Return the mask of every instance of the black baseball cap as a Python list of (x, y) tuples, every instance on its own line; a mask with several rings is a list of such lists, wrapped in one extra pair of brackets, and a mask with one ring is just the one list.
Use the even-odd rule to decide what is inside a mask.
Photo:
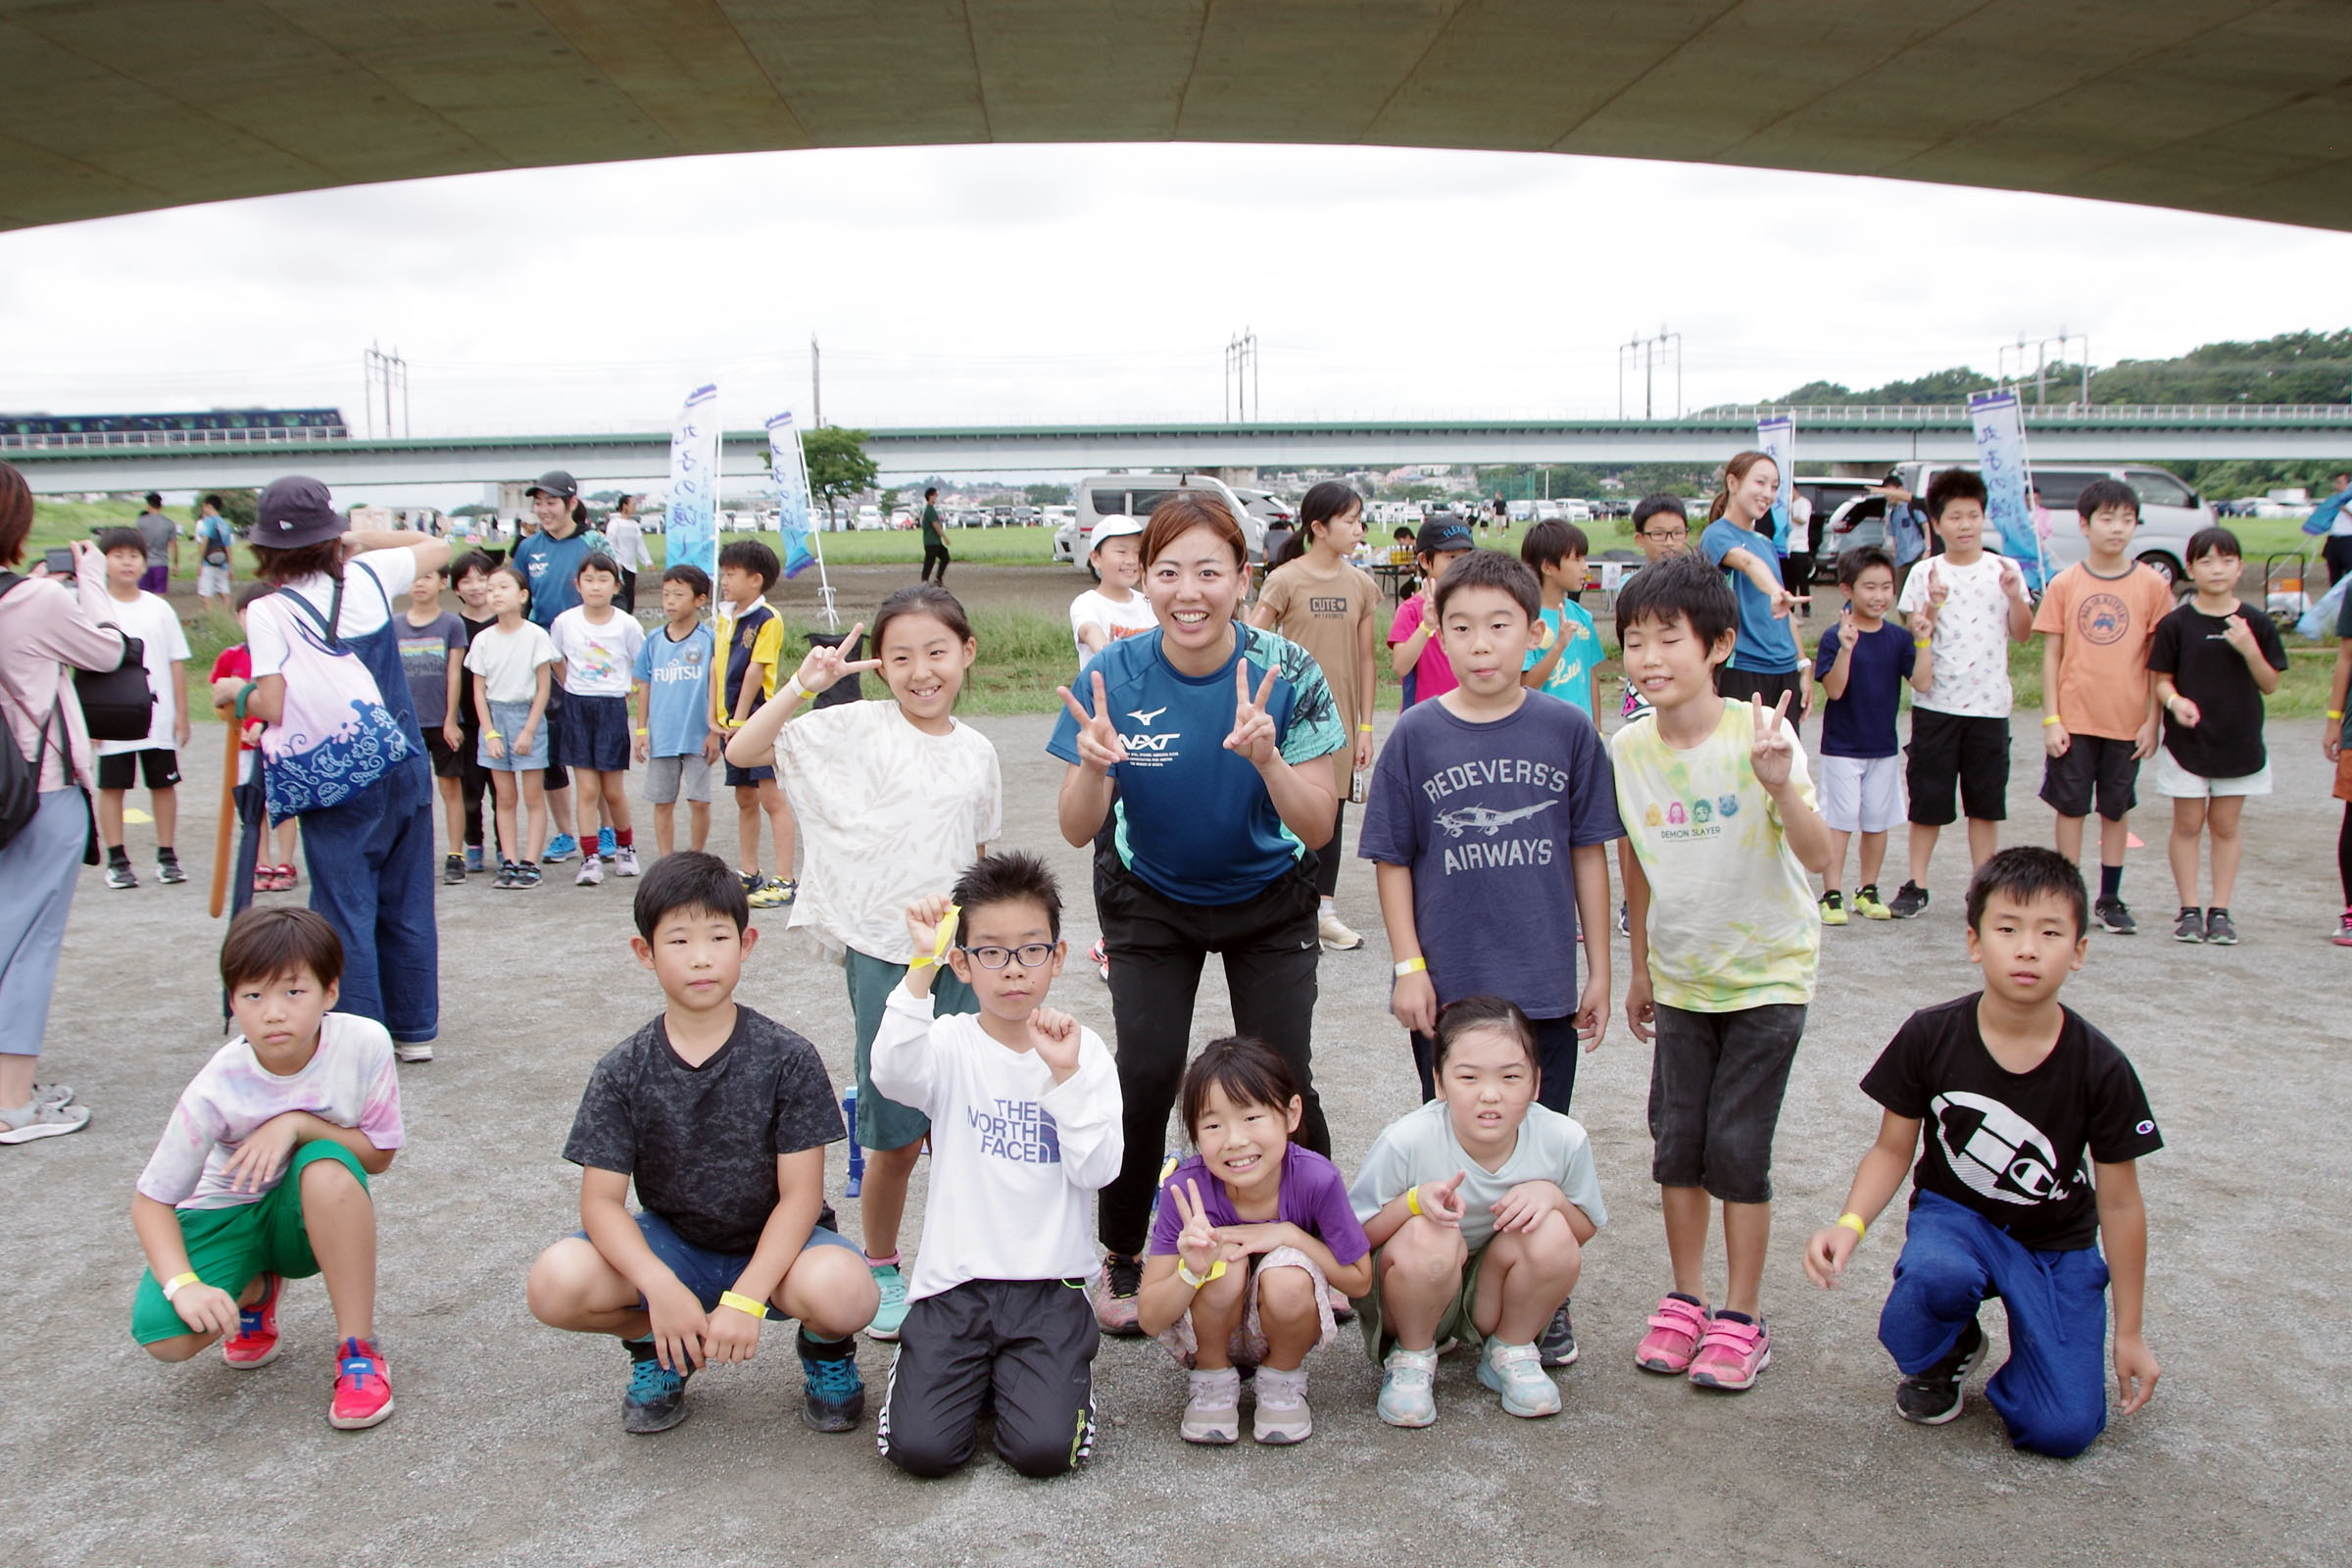
[(1417, 554), (1427, 556), (1465, 551), (1476, 548), (1470, 528), (1458, 519), (1446, 517), (1425, 521), (1418, 531), (1415, 548)]
[(328, 485), (315, 478), (296, 475), (274, 480), (260, 493), (251, 543), (266, 549), (296, 549), (318, 543), (349, 532), (349, 518), (332, 508)]
[(537, 481), (526, 491), (526, 497), (545, 493), (562, 499), (570, 500), (577, 497), (577, 483), (569, 472), (563, 470), (549, 470), (541, 475)]

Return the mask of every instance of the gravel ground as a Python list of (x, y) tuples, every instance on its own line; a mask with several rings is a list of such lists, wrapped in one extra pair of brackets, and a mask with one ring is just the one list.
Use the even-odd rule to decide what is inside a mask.
[[(1877, 1116), (1853, 1084), (1908, 1009), (1969, 990), (1953, 848), (1945, 848), (1936, 903), (1916, 922), (1834, 930), (1777, 1145), (1783, 1215), (1766, 1288), (1778, 1354), (1755, 1392), (1727, 1399), (1637, 1372), (1629, 1351), (1667, 1276), (1642, 1113), (1648, 1064), (1619, 1019), (1581, 1075), (1576, 1109), (1592, 1130), (1613, 1221), (1592, 1245), (1575, 1307), (1585, 1358), (1561, 1374), (1565, 1412), (1540, 1424), (1502, 1416), (1459, 1354), (1443, 1364), (1436, 1428), (1395, 1432), (1372, 1414), (1377, 1376), (1349, 1334), (1310, 1361), (1318, 1433), (1300, 1449), (1190, 1450), (1175, 1439), (1183, 1379), (1155, 1344), (1106, 1341), (1096, 1369), (1103, 1431), (1083, 1474), (1039, 1485), (984, 1457), (948, 1482), (911, 1483), (875, 1456), (870, 1436), (820, 1438), (799, 1422), (799, 1370), (780, 1332), (756, 1363), (697, 1378), (690, 1423), (653, 1441), (619, 1431), (620, 1352), (530, 1320), (521, 1282), (535, 1251), (575, 1225), (576, 1173), (558, 1154), (591, 1062), (661, 1004), (626, 951), (628, 884), (496, 897), (480, 878), (442, 893), (445, 1032), (435, 1063), (403, 1069), (410, 1147), (381, 1182), (381, 1322), (400, 1412), (370, 1434), (326, 1427), (332, 1324), (318, 1281), (290, 1288), (283, 1358), (260, 1373), (152, 1363), (125, 1333), (139, 1255), (125, 1214), (134, 1179), (179, 1088), (217, 1043), (216, 925), (202, 917), (220, 762), (210, 729), (190, 752), (183, 842), (194, 882), (115, 893), (84, 872), (49, 1035), (50, 1068), (97, 1110), (83, 1135), (0, 1152), (0, 1269), (15, 1290), (0, 1404), (0, 1558), (12, 1563), (632, 1563), (1198, 1561), (1204, 1539), (1241, 1553), (1261, 1538), (1322, 1562), (1882, 1562), (2341, 1561), (2352, 1413), (2321, 1375), (2351, 1289), (2335, 1146), (2312, 1134), (2352, 1112), (2341, 1019), (2352, 956), (2329, 947), (2335, 820), (2313, 724), (2273, 727), (2278, 795), (2254, 804), (2235, 950), (2100, 937), (2065, 995), (2134, 1056), (2171, 1143), (2145, 1169), (2153, 1250), (2148, 1337), (2167, 1369), (2156, 1401), (2068, 1464), (2016, 1454), (1973, 1383), (1966, 1414), (1936, 1431), (1898, 1422), (1874, 1321), (1902, 1228), (1892, 1213), (1836, 1295), (1810, 1290), (1796, 1261), (1802, 1234), (1834, 1212)], [(1324, 961), (1318, 1077), (1346, 1164), (1414, 1097), (1404, 1042), (1385, 1011), (1387, 951), (1378, 939)], [(1074, 950), (1094, 936), (1083, 859), (1054, 833), (1045, 716), (981, 719), (1005, 760), (1008, 844), (1046, 850), (1066, 877)], [(760, 947), (742, 996), (818, 1042), (838, 1083), (849, 1079), (850, 1018), (840, 978), (789, 939)], [(2160, 814), (2146, 813), (2126, 889), (2154, 928), (2171, 906)], [(2045, 835), (2034, 732), (2016, 726), (2015, 836)], [(1107, 995), (1081, 963), (1059, 981), (1053, 1001), (1106, 1030)], [(1369, 869), (1348, 863), (1342, 912), (1377, 933)], [(1194, 1026), (1201, 1040), (1228, 1027), (1227, 1002), (1212, 970)], [(869, 1346), (859, 1357), (877, 1398), (889, 1352)]]

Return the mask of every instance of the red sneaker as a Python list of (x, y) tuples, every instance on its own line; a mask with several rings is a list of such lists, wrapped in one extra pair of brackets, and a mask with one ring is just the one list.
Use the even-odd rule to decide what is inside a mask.
[(278, 890), (289, 891), (294, 889), (299, 885), (300, 875), (297, 867), (291, 864), (281, 864), (275, 868)]
[(385, 1363), (370, 1340), (346, 1339), (342, 1345), (329, 1418), (331, 1426), (339, 1430), (363, 1430), (378, 1424), (393, 1414), (394, 1403)]
[(266, 1293), (256, 1303), (239, 1307), (239, 1325), (237, 1331), (222, 1342), (224, 1362), (232, 1368), (249, 1370), (268, 1365), (279, 1355), (280, 1346), (276, 1317), (282, 1287), (282, 1278), (265, 1273)]

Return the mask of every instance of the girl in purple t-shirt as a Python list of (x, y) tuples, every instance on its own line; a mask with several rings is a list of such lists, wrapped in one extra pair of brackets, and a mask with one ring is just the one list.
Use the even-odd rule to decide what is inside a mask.
[(1230, 1037), (1211, 1042), (1186, 1070), (1180, 1093), (1181, 1113), (1198, 1152), (1164, 1175), (1138, 1299), (1138, 1325), (1158, 1337), (1190, 1373), (1190, 1397), (1179, 1432), (1187, 1443), (1225, 1445), (1239, 1441), (1240, 1363), (1256, 1365), (1253, 1435), (1260, 1444), (1293, 1444), (1311, 1435), (1303, 1359), (1336, 1333), (1332, 1292), (1358, 1298), (1371, 1287), (1370, 1248), (1337, 1167), (1325, 1156), (1289, 1145), (1303, 1111), (1293, 1074), (1279, 1054), (1252, 1038)]

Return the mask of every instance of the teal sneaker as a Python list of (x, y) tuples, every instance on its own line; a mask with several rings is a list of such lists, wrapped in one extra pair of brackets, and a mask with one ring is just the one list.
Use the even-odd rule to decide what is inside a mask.
[(632, 1359), (631, 1377), (623, 1398), (624, 1431), (636, 1435), (649, 1435), (668, 1430), (683, 1421), (689, 1412), (683, 1402), (683, 1392), (692, 1368), (674, 1371), (662, 1368), (651, 1340), (623, 1343)]
[(558, 863), (567, 860), (579, 853), (579, 843), (573, 835), (566, 833), (559, 833), (548, 843), (540, 858), (541, 863)]
[(1379, 1417), (1389, 1425), (1404, 1428), (1426, 1428), (1436, 1421), (1433, 1384), (1438, 1358), (1436, 1349), (1416, 1351), (1399, 1348), (1392, 1350), (1385, 1362), (1384, 1377), (1376, 1407)]
[(1557, 1414), (1562, 1405), (1558, 1386), (1543, 1368), (1540, 1349), (1534, 1345), (1509, 1345), (1489, 1336), (1477, 1369), (1481, 1383), (1500, 1396), (1501, 1408), (1507, 1413), (1521, 1418), (1536, 1418)]
[(797, 1342), (806, 1381), (803, 1420), (814, 1431), (837, 1434), (854, 1430), (863, 1412), (864, 1387), (855, 1356), (855, 1337), (835, 1342), (816, 1342), (803, 1332)]
[(900, 1267), (895, 1264), (869, 1265), (880, 1295), (880, 1300), (874, 1317), (865, 1332), (869, 1339), (888, 1343), (897, 1341), (908, 1308), (906, 1286)]

